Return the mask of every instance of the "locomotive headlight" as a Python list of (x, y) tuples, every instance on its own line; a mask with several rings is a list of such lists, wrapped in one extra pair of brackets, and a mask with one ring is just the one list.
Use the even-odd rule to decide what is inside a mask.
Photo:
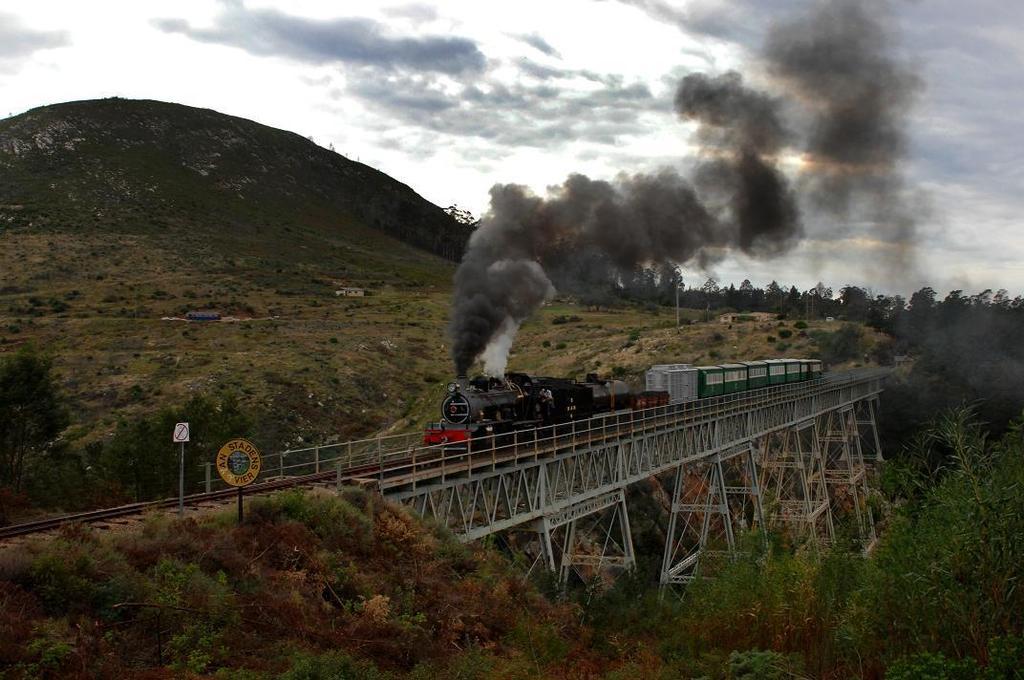
[(452, 382), (447, 385), (447, 392), (451, 394), (453, 394), (457, 391), (458, 387), (458, 385), (456, 382)]

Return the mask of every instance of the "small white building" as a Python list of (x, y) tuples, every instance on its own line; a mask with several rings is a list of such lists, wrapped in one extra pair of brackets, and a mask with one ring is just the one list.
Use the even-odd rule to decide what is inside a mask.
[(344, 287), (339, 289), (335, 290), (335, 295), (341, 297), (361, 297), (365, 295), (365, 290), (361, 288), (349, 287)]

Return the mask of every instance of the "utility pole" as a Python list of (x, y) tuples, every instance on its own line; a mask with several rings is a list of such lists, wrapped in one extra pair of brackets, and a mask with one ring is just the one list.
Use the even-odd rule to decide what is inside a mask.
[(677, 331), (680, 327), (680, 320), (679, 297), (679, 287), (678, 282), (675, 288), (675, 297), (676, 315), (676, 319)]

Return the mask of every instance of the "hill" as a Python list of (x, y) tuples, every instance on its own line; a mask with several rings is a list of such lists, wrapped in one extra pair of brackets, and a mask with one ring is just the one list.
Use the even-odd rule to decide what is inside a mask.
[(195, 242), (242, 238), (263, 243), (281, 240), (283, 261), (303, 236), (360, 236), (368, 227), (452, 260), (460, 258), (469, 230), (403, 184), (374, 169), (322, 148), (299, 135), (208, 110), (161, 102), (113, 99), (52, 104), (0, 122), (0, 224), (49, 228), (173, 235)]

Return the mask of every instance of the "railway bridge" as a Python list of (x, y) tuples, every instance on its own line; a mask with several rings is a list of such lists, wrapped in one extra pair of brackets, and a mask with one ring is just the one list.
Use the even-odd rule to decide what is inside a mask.
[[(851, 527), (866, 551), (874, 544), (875, 532), (868, 496), (868, 466), (882, 459), (876, 424), (877, 404), (888, 370), (862, 369), (802, 382), (642, 410), (604, 414), (578, 421), (474, 440), (472, 449), (424, 445), (418, 432), (285, 451), (264, 457), (263, 478), (249, 493), (270, 492), (291, 486), (356, 483), (375, 486), (384, 497), (403, 504), (447, 527), (465, 542), (508, 531), (531, 531), (538, 563), (566, 580), (574, 570), (584, 578), (606, 568), (630, 568), (635, 562), (627, 499), (629, 487), (654, 477), (674, 477), (664, 502), (670, 513), (661, 572), (663, 586), (713, 574), (718, 565), (743, 548), (743, 536), (777, 526), (821, 544), (836, 540), (839, 521)], [(177, 504), (176, 498), (60, 517), (0, 529), (0, 538), (44, 531), (72, 521), (98, 522)], [(190, 507), (232, 498), (232, 490), (219, 488), (208, 463), (201, 491), (185, 498)]]
[(465, 542), (508, 530), (535, 532), (538, 562), (567, 580), (573, 570), (585, 573), (608, 567), (629, 568), (635, 563), (626, 489), (653, 477), (672, 475), (670, 511), (661, 575), (662, 585), (681, 583), (714, 572), (715, 566), (741, 548), (743, 533), (774, 526), (822, 543), (834, 541), (840, 520), (850, 525), (867, 551), (876, 539), (868, 497), (869, 465), (882, 459), (876, 423), (877, 404), (888, 370), (865, 369), (829, 375), (820, 380), (773, 387), (641, 411), (606, 414), (579, 421), (477, 440), (471, 450), (422, 445), (411, 434), (285, 452), (280, 459), (281, 473), (320, 474), (334, 467), (338, 481), (350, 470), (364, 469), (361, 479), (376, 485), (384, 497), (401, 503), (449, 528)]

